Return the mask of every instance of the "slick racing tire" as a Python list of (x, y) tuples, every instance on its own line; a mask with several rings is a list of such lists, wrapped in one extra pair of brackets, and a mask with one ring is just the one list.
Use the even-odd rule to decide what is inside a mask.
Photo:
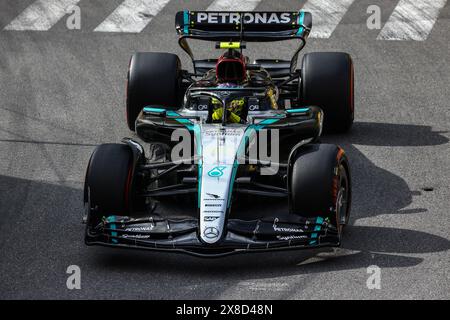
[(85, 201), (95, 210), (90, 210), (87, 223), (88, 225), (93, 226), (97, 225), (101, 220), (103, 216), (116, 215), (126, 215), (129, 213), (132, 176), (133, 155), (130, 148), (124, 144), (102, 144), (95, 149), (90, 159), (86, 174), (85, 183)]
[(343, 226), (347, 224), (349, 219), (351, 200), (351, 186), (348, 160), (345, 154), (341, 148), (335, 145), (327, 144), (310, 144), (302, 147), (290, 162), (290, 206), (291, 212), (308, 218), (321, 216), (322, 217), (329, 217), (332, 222), (337, 226)]
[(349, 54), (338, 52), (316, 52), (304, 55), (302, 62), (300, 88), (300, 100), (305, 105), (315, 105), (321, 107), (324, 112), (324, 130), (327, 132), (333, 132), (342, 133), (346, 132), (351, 128), (354, 118), (354, 69), (352, 60)]
[(180, 109), (182, 97), (181, 82), (181, 62), (177, 55), (168, 53), (164, 53), (142, 52), (143, 53), (135, 53), (131, 58), (129, 65), (127, 87), (126, 110), (127, 123), (130, 130), (134, 131), (136, 118), (144, 107), (150, 105), (158, 105), (168, 109)]

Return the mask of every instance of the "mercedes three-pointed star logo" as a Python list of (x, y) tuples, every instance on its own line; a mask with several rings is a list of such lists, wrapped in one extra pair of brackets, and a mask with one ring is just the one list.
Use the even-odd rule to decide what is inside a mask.
[(206, 227), (204, 231), (204, 236), (209, 239), (213, 239), (218, 237), (219, 235), (219, 230), (217, 228), (213, 227)]

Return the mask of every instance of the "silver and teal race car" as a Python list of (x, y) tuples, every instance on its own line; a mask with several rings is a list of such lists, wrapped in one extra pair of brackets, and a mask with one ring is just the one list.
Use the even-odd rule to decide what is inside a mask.
[[(340, 245), (343, 227), (348, 223), (351, 200), (351, 183), (348, 159), (340, 146), (319, 143), (322, 132), (347, 132), (350, 128), (354, 118), (353, 64), (349, 54), (336, 52), (309, 53), (303, 56), (301, 66), (297, 69), (297, 60), (311, 29), (311, 14), (307, 12), (193, 12), (188, 10), (177, 13), (175, 23), (181, 48), (187, 52), (193, 63), (192, 72), (182, 69), (179, 57), (169, 53), (135, 53), (130, 60), (127, 88), (127, 124), (137, 137), (123, 139), (121, 144), (104, 144), (97, 147), (90, 158), (86, 174), (84, 193), (86, 231), (85, 244), (190, 253), (198, 256), (213, 257), (236, 253)], [(272, 42), (281, 40), (296, 40), (301, 43), (291, 59), (251, 59), (243, 53), (249, 42)], [(196, 60), (188, 43), (189, 38), (213, 42), (220, 53), (219, 58)], [(260, 200), (269, 201), (273, 208), (269, 213), (254, 206)], [(161, 204), (179, 205), (178, 210), (160, 210)], [(244, 213), (235, 209), (239, 201), (249, 203)]]

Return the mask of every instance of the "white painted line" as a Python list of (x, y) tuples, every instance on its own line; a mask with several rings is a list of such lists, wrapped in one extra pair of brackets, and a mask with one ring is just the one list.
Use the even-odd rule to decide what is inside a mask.
[(72, 6), (77, 4), (80, 0), (37, 0), (29, 6), (18, 16), (5, 27), (4, 30), (11, 30), (24, 31), (28, 30), (43, 31), (47, 31), (63, 17), (66, 15), (66, 11)]
[(378, 40), (411, 40), (422, 41), (426, 40), (434, 25), (438, 17), (440, 11), (446, 4), (447, 0), (400, 0), (393, 12), (377, 37)]
[(215, 0), (207, 9), (207, 11), (253, 11), (258, 5), (261, 1), (262, 0)]
[(347, 11), (354, 1), (355, 0), (310, 0), (303, 6), (302, 10), (307, 11), (312, 13), (312, 29), (309, 38), (329, 38), (333, 32), (344, 16)]
[(170, 0), (125, 0), (98, 26), (93, 30), (97, 32), (119, 32), (138, 33), (142, 31), (153, 18), (155, 16), (165, 7)]

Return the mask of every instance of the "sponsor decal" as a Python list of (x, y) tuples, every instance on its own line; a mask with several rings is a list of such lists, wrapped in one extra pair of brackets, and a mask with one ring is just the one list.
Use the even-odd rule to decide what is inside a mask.
[(216, 220), (220, 217), (216, 216), (205, 216), (204, 219), (205, 222), (211, 222)]
[(215, 194), (210, 193), (206, 193), (206, 195), (210, 196), (216, 199), (219, 199), (221, 197)]
[(304, 235), (290, 235), (288, 236), (277, 236), (276, 238), (279, 240), (292, 240), (303, 239), (307, 239), (308, 237)]
[(301, 229), (289, 227), (278, 227), (277, 222), (278, 224), (279, 219), (275, 217), (273, 225), (273, 230), (277, 232), (285, 232), (298, 233), (302, 233), (305, 232)]
[[(275, 12), (271, 13), (267, 12), (248, 12), (243, 14), (243, 22), (246, 24), (288, 24), (297, 23), (297, 14), (289, 13), (283, 13)], [(200, 12), (195, 14), (194, 21), (199, 24), (205, 23), (210, 24), (240, 24), (240, 14), (231, 12)]]
[(125, 238), (136, 239), (150, 239), (150, 235), (130, 235), (125, 234), (121, 237)]
[(227, 168), (224, 166), (216, 166), (208, 172), (208, 176), (216, 178), (220, 178), (223, 174), (223, 170)]
[(208, 109), (208, 105), (202, 104), (201, 104), (197, 106), (198, 111), (204, 111)]
[(244, 130), (240, 129), (228, 129), (226, 130), (205, 130), (203, 134), (207, 137), (214, 137), (221, 136), (219, 137), (232, 136), (241, 136)]
[(204, 236), (209, 239), (213, 239), (218, 237), (219, 235), (219, 230), (217, 228), (213, 227), (207, 227), (209, 228), (205, 228), (204, 232)]
[(152, 225), (148, 226), (133, 227), (129, 227), (124, 230), (126, 231), (133, 232), (143, 232), (152, 231), (154, 228), (154, 226)]
[(259, 105), (257, 104), (251, 104), (253, 105), (249, 105), (249, 111), (258, 111), (259, 109)]

